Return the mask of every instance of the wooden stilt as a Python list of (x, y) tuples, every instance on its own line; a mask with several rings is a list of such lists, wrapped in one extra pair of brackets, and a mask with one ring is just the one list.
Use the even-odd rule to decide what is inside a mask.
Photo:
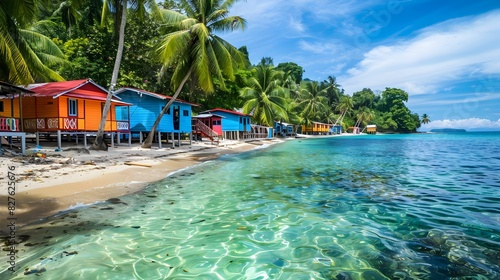
[(61, 132), (59, 129), (57, 132), (57, 138), (58, 148), (61, 149), (61, 136), (62, 138)]
[(162, 145), (161, 132), (158, 132), (158, 143), (160, 150), (162, 147)]

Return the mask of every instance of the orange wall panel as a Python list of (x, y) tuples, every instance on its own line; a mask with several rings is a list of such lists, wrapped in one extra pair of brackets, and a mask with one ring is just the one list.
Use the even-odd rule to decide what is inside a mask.
[(85, 102), (85, 129), (88, 130), (96, 130), (98, 129), (101, 116), (101, 102), (99, 101), (87, 100)]
[(77, 117), (79, 118), (83, 118), (84, 116), (85, 109), (85, 105), (86, 101), (82, 99), (78, 99), (78, 112)]
[(78, 124), (78, 128), (79, 130), (83, 130), (87, 129), (85, 127), (85, 119), (78, 119), (77, 126)]
[[(12, 100), (10, 99), (0, 99), (0, 102), (3, 102), (3, 108), (4, 110), (0, 112), (0, 116), (3, 117), (8, 117), (8, 118), (12, 117), (12, 112), (11, 108)], [(16, 110), (15, 107), (14, 110)]]
[(57, 117), (59, 109), (58, 104), (59, 104), (58, 99), (53, 99), (49, 97), (43, 97), (41, 98), (37, 98), (36, 101), (36, 108), (37, 116), (38, 118)]
[(58, 107), (59, 117), (68, 117), (68, 98), (64, 97), (60, 97), (58, 98), (59, 102), (58, 103)]
[(35, 102), (35, 98), (33, 97), (24, 97), (23, 100), (23, 118), (34, 118), (36, 117)]

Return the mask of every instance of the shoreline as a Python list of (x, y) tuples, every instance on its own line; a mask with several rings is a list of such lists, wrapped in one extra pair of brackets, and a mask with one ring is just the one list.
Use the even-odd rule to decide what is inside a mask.
[[(0, 178), (3, 182), (4, 187), (0, 190), (0, 216), (15, 218), (16, 227), (20, 228), (81, 206), (89, 205), (141, 191), (149, 184), (164, 179), (173, 173), (228, 154), (237, 154), (253, 150), (264, 145), (273, 145), (287, 140), (274, 138), (245, 141), (223, 141), (217, 147), (209, 142), (195, 142), (191, 145), (183, 145), (173, 148), (162, 148), (142, 149), (137, 143), (132, 146), (110, 148), (108, 152), (100, 151), (89, 151), (78, 147), (68, 148), (60, 152), (56, 152), (51, 148), (38, 150), (32, 157), (3, 157), (0, 166)], [(9, 177), (14, 174), (15, 180), (15, 194), (9, 193), (8, 182), (12, 182)], [(15, 201), (15, 210), (11, 216), (9, 209), (8, 201)], [(0, 237), (7, 234), (3, 227), (0, 231)], [(8, 174), (9, 168), (16, 167), (12, 174)]]

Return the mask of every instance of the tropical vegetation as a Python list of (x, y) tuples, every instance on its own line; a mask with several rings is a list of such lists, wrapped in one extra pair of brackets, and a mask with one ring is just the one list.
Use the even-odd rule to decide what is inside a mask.
[[(242, 111), (253, 115), (253, 121), (258, 124), (272, 126), (274, 121), (308, 125), (313, 121), (341, 125), (347, 130), (350, 126), (363, 128), (369, 124), (376, 124), (379, 132), (414, 132), (422, 125), (431, 121), (427, 114), (420, 116), (407, 108), (409, 94), (401, 89), (388, 87), (379, 93), (366, 87), (350, 95), (345, 93), (333, 73), (320, 82), (302, 78), (305, 70), (294, 62), (282, 62), (275, 66), (272, 57), (264, 57), (255, 65), (251, 65), (248, 57), (252, 52), (244, 46), (234, 46), (223, 38), (225, 32), (244, 29), (246, 22), (242, 17), (230, 15), (230, 9), (238, 0), (186, 0), (157, 2), (152, 0), (84, 0), (78, 1), (46, 0), (1, 0), (0, 7), (0, 79), (16, 84), (89, 78), (109, 89), (110, 94), (119, 87), (129, 86), (173, 96), (164, 108), (164, 113), (176, 97), (201, 105), (194, 108), (195, 113), (216, 107)], [(150, 133), (143, 147), (150, 147), (154, 133)]]

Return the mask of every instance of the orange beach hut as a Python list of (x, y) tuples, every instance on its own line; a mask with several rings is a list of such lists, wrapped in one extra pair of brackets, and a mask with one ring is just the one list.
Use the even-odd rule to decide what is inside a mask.
[[(27, 97), (23, 98), (23, 107), (24, 131), (36, 133), (52, 133), (57, 132), (60, 139), (60, 133), (71, 134), (84, 134), (97, 132), (101, 118), (103, 108), (107, 95), (107, 90), (103, 88), (90, 79), (68, 81), (43, 83), (37, 84), (32, 84), (26, 87), (34, 93), (34, 96)], [(120, 101), (118, 97), (113, 97), (111, 101), (111, 106), (105, 127), (105, 132), (110, 133), (129, 133), (129, 111), (128, 109), (131, 104)], [(124, 107), (120, 109), (117, 111), (117, 107)]]

